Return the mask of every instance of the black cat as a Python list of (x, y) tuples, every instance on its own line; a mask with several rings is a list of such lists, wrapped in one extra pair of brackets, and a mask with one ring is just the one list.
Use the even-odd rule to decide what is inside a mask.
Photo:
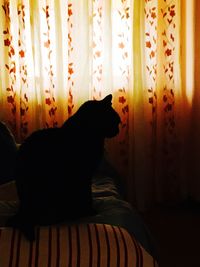
[(6, 183), (12, 181), (14, 178), (14, 168), (16, 159), (17, 151), (17, 144), (16, 144), (14, 136), (9, 128), (4, 121), (0, 121), (0, 161), (1, 165), (0, 172), (0, 184)]
[(29, 240), (34, 240), (34, 225), (46, 225), (61, 222), (67, 220), (73, 220), (83, 216), (88, 216), (94, 213), (92, 204), (91, 187), (91, 180), (100, 162), (104, 152), (104, 142), (105, 138), (111, 138), (118, 134), (119, 130), (120, 118), (118, 114), (112, 107), (112, 95), (108, 95), (101, 101), (91, 100), (84, 103), (73, 116), (72, 116), (59, 128), (53, 128), (38, 130), (31, 134), (21, 145), (18, 152), (16, 175), (16, 184), (20, 201), (20, 206), (18, 212), (7, 224), (20, 228)]

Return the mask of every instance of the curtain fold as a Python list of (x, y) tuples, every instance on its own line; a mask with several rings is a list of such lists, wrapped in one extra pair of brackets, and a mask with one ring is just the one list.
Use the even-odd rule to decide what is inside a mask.
[[(193, 8), (195, 16), (193, 18), (192, 23), (194, 23), (194, 63), (195, 61), (194, 68), (194, 92), (192, 98), (192, 109), (191, 113), (190, 132), (190, 148), (189, 155), (190, 171), (190, 175), (188, 183), (189, 184), (190, 192), (194, 199), (200, 201), (200, 170), (199, 166), (200, 152), (200, 99), (200, 21), (199, 17), (200, 7), (200, 2), (196, 0), (197, 1), (193, 1), (194, 6)], [(187, 31), (191, 30), (191, 28)]]
[(6, 122), (15, 135), (17, 142), (21, 142), (34, 130), (46, 127), (58, 127), (77, 110), (82, 103), (89, 99), (100, 99), (109, 93), (113, 93), (113, 105), (120, 115), (122, 122), (119, 135), (111, 140), (106, 140), (106, 150), (110, 159), (124, 178), (128, 200), (142, 210), (156, 203), (176, 203), (190, 197), (200, 200), (199, 177), (199, 111), (199, 58), (198, 35), (200, 27), (197, 12), (199, 8), (198, 1), (176, 0), (87, 0), (64, 1), (44, 0), (0, 0), (0, 108), (0, 119)]

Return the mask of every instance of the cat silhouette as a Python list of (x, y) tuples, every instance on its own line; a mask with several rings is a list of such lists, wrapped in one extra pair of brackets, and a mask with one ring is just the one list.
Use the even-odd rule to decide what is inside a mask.
[(6, 183), (12, 181), (14, 178), (14, 168), (16, 159), (17, 151), (17, 144), (16, 144), (14, 136), (8, 126), (7, 126), (5, 122), (1, 121), (0, 122), (0, 160), (1, 164), (0, 173), (0, 184)]
[(112, 107), (112, 96), (111, 94), (100, 100), (89, 100), (82, 104), (75, 114), (68, 118), (61, 127), (42, 129), (36, 131), (26, 138), (19, 148), (17, 156), (17, 166), (15, 174), (16, 185), (19, 198), (19, 208), (17, 214), (7, 221), (7, 225), (18, 227), (30, 241), (35, 239), (34, 228), (37, 225), (48, 225), (70, 220), (75, 220), (81, 217), (95, 214), (93, 207), (91, 189), (92, 178), (103, 156), (105, 138), (111, 138), (115, 136), (119, 133), (120, 116)]

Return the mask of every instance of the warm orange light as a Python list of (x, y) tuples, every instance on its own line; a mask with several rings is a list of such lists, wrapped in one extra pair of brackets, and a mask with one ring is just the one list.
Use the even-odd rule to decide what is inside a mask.
[(194, 90), (194, 15), (193, 17), (194, 11), (194, 0), (189, 0), (191, 1), (185, 1), (185, 20), (186, 34), (185, 38), (186, 42), (186, 68), (186, 78), (185, 76), (186, 82), (186, 96), (189, 103), (191, 104), (193, 96)]
[(116, 91), (120, 88), (125, 88), (127, 91), (129, 86), (130, 80), (130, 75), (132, 59), (132, 52), (133, 46), (132, 42), (131, 19), (131, 2), (126, 0), (126, 6), (122, 5), (119, 1), (113, 1), (112, 27), (112, 61), (113, 59), (112, 65), (114, 81), (114, 87)]

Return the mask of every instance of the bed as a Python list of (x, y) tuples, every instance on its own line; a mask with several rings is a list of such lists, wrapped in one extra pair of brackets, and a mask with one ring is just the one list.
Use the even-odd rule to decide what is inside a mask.
[(81, 219), (70, 223), (66, 222), (58, 225), (36, 227), (36, 240), (32, 243), (27, 241), (18, 230), (4, 226), (9, 216), (12, 216), (17, 210), (19, 202), (17, 195), (14, 181), (10, 181), (0, 186), (0, 267), (30, 267), (34, 266), (41, 267), (62, 267), (66, 266), (95, 267), (117, 266), (130, 267), (149, 267), (158, 266), (156, 259), (156, 255), (153, 238), (148, 228), (143, 221), (138, 211), (135, 209), (125, 200), (123, 187), (120, 178), (107, 160), (103, 160), (100, 168), (93, 178), (92, 190), (93, 194), (94, 206), (98, 212), (97, 215)]

